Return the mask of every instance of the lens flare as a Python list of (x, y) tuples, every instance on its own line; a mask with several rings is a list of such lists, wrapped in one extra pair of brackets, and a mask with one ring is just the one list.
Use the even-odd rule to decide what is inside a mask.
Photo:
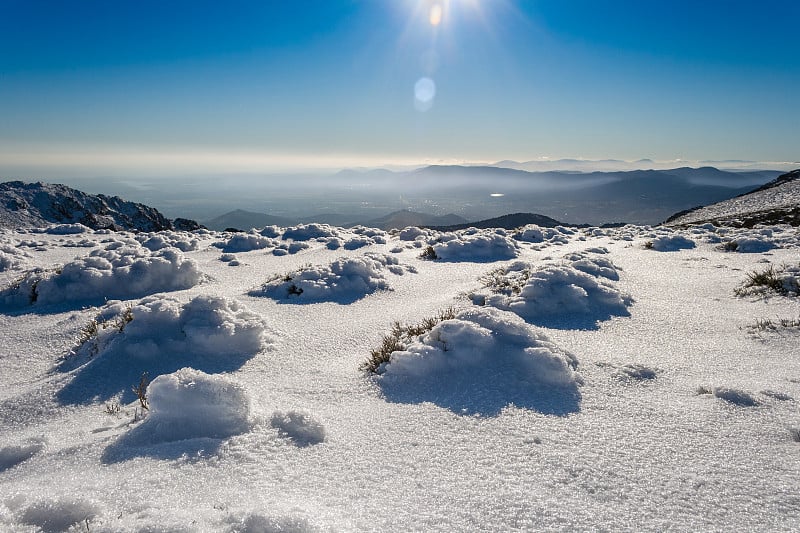
[(431, 6), (429, 17), (429, 21), (432, 26), (438, 26), (441, 24), (443, 16), (443, 9), (441, 3), (436, 3)]
[(423, 77), (416, 82), (414, 87), (415, 103), (415, 108), (419, 111), (427, 111), (432, 107), (434, 99), (436, 95), (436, 87), (435, 83), (431, 78)]

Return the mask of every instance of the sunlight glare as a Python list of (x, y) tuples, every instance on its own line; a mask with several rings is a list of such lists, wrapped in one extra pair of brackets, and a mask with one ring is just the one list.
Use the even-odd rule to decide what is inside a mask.
[(429, 21), (432, 26), (439, 26), (442, 20), (443, 14), (443, 9), (441, 4), (437, 2), (431, 6), (429, 17)]

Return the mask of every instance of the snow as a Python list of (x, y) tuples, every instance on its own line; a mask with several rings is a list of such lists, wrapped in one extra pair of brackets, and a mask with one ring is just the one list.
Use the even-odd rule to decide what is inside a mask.
[(784, 183), (780, 186), (758, 191), (704, 207), (686, 214), (670, 222), (670, 225), (690, 224), (710, 220), (736, 219), (745, 214), (759, 213), (768, 210), (776, 210), (784, 208), (796, 208), (800, 202), (800, 179), (796, 179)]
[(546, 336), (538, 333), (512, 313), (487, 308), (463, 310), (453, 319), (440, 322), (429, 332), (420, 336), (403, 350), (393, 352), (389, 361), (379, 369), (378, 383), (389, 401), (409, 403), (431, 402), (459, 413), (473, 413), (495, 416), (509, 404), (548, 413), (565, 414), (579, 409), (580, 397), (577, 388), (581, 380), (574, 370), (577, 365), (575, 357), (556, 346)]
[(25, 509), (21, 516), (21, 523), (38, 526), (43, 533), (57, 533), (66, 531), (72, 526), (77, 524), (81, 526), (90, 521), (101, 512), (100, 507), (95, 503), (72, 497), (53, 500), (43, 500), (33, 503)]
[[(800, 299), (790, 290), (736, 295), (750, 275), (772, 267), (782, 280), (799, 279), (800, 232), (789, 225), (735, 229), (703, 225), (677, 230), (661, 227), (554, 229), (553, 239), (527, 243), (512, 232), (491, 230), (378, 232), (340, 228), (300, 241), (279, 239), (285, 256), (270, 251), (224, 252), (212, 245), (233, 235), (211, 231), (143, 233), (88, 232), (71, 235), (24, 231), (0, 232), (0, 250), (21, 264), (0, 273), (5, 296), (28, 268), (48, 279), (74, 262), (71, 295), (55, 303), (0, 308), (0, 531), (184, 532), (333, 531), (522, 531), (625, 530), (794, 531), (800, 529), (799, 464), (800, 328), (778, 325), (800, 318)], [(378, 375), (360, 369), (395, 323), (417, 324), (452, 306), (455, 315), (404, 341)], [(308, 297), (268, 297), (254, 286), (310, 270)], [(643, 246), (647, 241), (675, 235), (692, 240), (696, 246), (660, 254)], [(450, 244), (465, 250), (456, 261), (420, 259), (425, 247)], [(724, 249), (727, 241), (771, 243), (769, 250), (744, 253)], [(117, 275), (102, 261), (142, 263), (136, 276)], [(191, 284), (173, 285), (181, 276), (161, 253), (192, 271)], [(497, 256), (466, 249), (472, 242), (498, 243)], [(133, 392), (146, 372), (148, 412)], [(349, 251), (343, 243), (362, 236), (374, 242)], [(275, 228), (262, 238), (278, 240), (286, 229)], [(760, 331), (757, 321), (770, 319), (776, 329)], [(100, 292), (96, 275), (114, 277)], [(347, 263), (353, 278), (335, 273)], [(291, 244), (307, 246), (290, 255)]]
[(4, 471), (17, 465), (29, 459), (42, 450), (45, 444), (43, 440), (35, 440), (31, 442), (19, 445), (12, 445), (0, 448), (0, 472)]
[(224, 439), (247, 432), (251, 429), (250, 412), (250, 399), (242, 386), (222, 376), (211, 375), (191, 368), (184, 368), (172, 373), (158, 376), (148, 385), (146, 394), (149, 404), (149, 410), (143, 423), (121, 437), (120, 447), (147, 446), (160, 443), (203, 438)]
[(214, 243), (214, 246), (222, 249), (226, 253), (237, 253), (246, 252), (263, 249), (270, 247), (274, 247), (278, 245), (273, 239), (264, 237), (258, 234), (250, 233), (251, 234), (236, 233), (227, 240)]
[(433, 249), (438, 259), (455, 262), (462, 261), (491, 262), (514, 258), (519, 255), (519, 247), (513, 240), (504, 235), (477, 231), (471, 234), (469, 229), (458, 234), (442, 235), (438, 240), (444, 240), (433, 245)]
[(307, 265), (285, 275), (278, 276), (248, 293), (253, 296), (266, 296), (279, 301), (307, 302), (334, 301), (341, 303), (350, 303), (378, 290), (391, 290), (390, 286), (386, 278), (385, 271), (398, 275), (414, 271), (414, 269), (401, 265), (396, 258), (383, 254), (371, 253), (359, 258), (341, 258), (327, 265), (321, 266)]
[(185, 289), (200, 283), (202, 276), (194, 261), (186, 258), (178, 250), (169, 248), (152, 253), (146, 248), (129, 246), (116, 242), (103, 249), (93, 251), (87, 256), (76, 259), (60, 267), (45, 270), (40, 268), (27, 272), (18, 283), (0, 291), (0, 304), (13, 308), (32, 306), (43, 306), (62, 303), (88, 302), (111, 298), (135, 297), (162, 291)]
[(690, 249), (695, 247), (695, 243), (693, 240), (682, 235), (674, 234), (662, 235), (648, 242), (646, 246), (654, 251), (667, 252), (672, 252), (684, 249)]
[(633, 304), (633, 297), (621, 291), (610, 281), (619, 279), (618, 271), (611, 261), (603, 257), (592, 257), (583, 252), (566, 255), (564, 262), (539, 266), (523, 262), (516, 262), (495, 272), (488, 286), (490, 293), (478, 291), (472, 294), (473, 302), (512, 311), (532, 323), (567, 329), (597, 327), (597, 322), (609, 319), (614, 316), (630, 316), (628, 308)]
[(112, 302), (103, 307), (91, 324), (97, 324), (95, 333), (79, 344), (61, 364), (60, 369), (74, 377), (57, 394), (62, 403), (84, 403), (97, 400), (104, 401), (121, 396), (124, 402), (131, 402), (135, 397), (129, 387), (146, 371), (151, 379), (160, 374), (169, 373), (188, 365), (211, 372), (229, 371), (240, 367), (246, 360), (271, 346), (273, 339), (263, 319), (234, 300), (220, 296), (197, 295), (185, 304), (171, 297), (155, 295), (134, 303)]
[(334, 228), (326, 224), (321, 224), (313, 223), (311, 224), (303, 224), (288, 228), (284, 231), (282, 236), (283, 240), (307, 241), (307, 240), (337, 236), (339, 232)]
[(306, 410), (300, 410), (294, 409), (287, 411), (276, 411), (272, 416), (270, 424), (274, 428), (278, 429), (281, 434), (287, 437), (299, 446), (305, 446), (322, 443), (325, 439), (325, 429), (323, 424), (312, 414)]

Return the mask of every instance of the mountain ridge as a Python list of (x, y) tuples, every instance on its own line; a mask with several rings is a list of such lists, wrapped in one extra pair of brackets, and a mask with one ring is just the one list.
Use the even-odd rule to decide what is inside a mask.
[(117, 196), (96, 195), (88, 194), (65, 185), (36, 182), (9, 181), (0, 184), (0, 226), (15, 229), (26, 227), (42, 227), (51, 224), (81, 224), (92, 229), (101, 229), (143, 231), (184, 230), (190, 231), (202, 227), (195, 221), (183, 218), (168, 219), (156, 209), (144, 204), (127, 201)]

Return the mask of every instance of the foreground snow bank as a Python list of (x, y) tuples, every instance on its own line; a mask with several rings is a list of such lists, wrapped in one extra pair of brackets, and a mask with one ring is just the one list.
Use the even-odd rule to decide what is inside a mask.
[(342, 303), (349, 303), (378, 290), (391, 290), (385, 275), (386, 271), (396, 275), (402, 275), (407, 272), (415, 272), (414, 268), (403, 265), (395, 258), (384, 254), (368, 253), (361, 257), (353, 258), (341, 258), (325, 266), (306, 266), (285, 275), (276, 277), (258, 288), (248, 293), (253, 296), (265, 296), (278, 300), (290, 300), (300, 302), (325, 301), (336, 301)]
[(0, 303), (12, 307), (93, 301), (113, 298), (118, 299), (137, 297), (157, 292), (187, 289), (199, 283), (204, 278), (194, 261), (185, 257), (179, 250), (169, 248), (153, 252), (144, 247), (127, 245), (117, 246), (113, 244), (102, 250), (95, 250), (85, 257), (77, 259), (61, 267), (50, 270), (38, 269), (27, 272), (24, 276), (0, 292)]
[(184, 304), (172, 298), (160, 296), (146, 298), (131, 306), (118, 302), (107, 305), (84, 331), (85, 340), (62, 365), (62, 370), (71, 371), (76, 363), (84, 365), (77, 368), (76, 377), (59, 393), (59, 398), (66, 403), (82, 403), (97, 399), (104, 400), (119, 394), (128, 401), (134, 399), (129, 386), (137, 382), (144, 371), (151, 377), (172, 372), (187, 365), (211, 372), (230, 371), (240, 367), (244, 362), (269, 346), (272, 340), (262, 319), (235, 301), (224, 297), (198, 296)]
[(633, 298), (619, 290), (611, 281), (619, 278), (618, 271), (611, 261), (603, 257), (597, 257), (587, 253), (567, 255), (565, 262), (537, 267), (525, 262), (520, 261), (489, 273), (482, 280), (492, 294), (476, 293), (472, 295), (473, 302), (514, 312), (532, 323), (562, 328), (587, 328), (596, 327), (596, 321), (606, 320), (613, 316), (629, 316), (627, 309), (633, 302)]
[(578, 411), (580, 399), (578, 388), (582, 378), (576, 373), (577, 359), (554, 344), (514, 314), (490, 308), (472, 308), (459, 312), (454, 319), (444, 320), (400, 350), (393, 352), (388, 362), (379, 367), (377, 381), (387, 398), (393, 401), (415, 403), (429, 401), (457, 412), (496, 415), (509, 404), (555, 414), (563, 414)]
[(149, 412), (144, 422), (126, 440), (126, 444), (151, 444), (199, 438), (224, 439), (250, 430), (250, 400), (242, 386), (224, 377), (211, 375), (192, 368), (184, 368), (173, 373), (159, 376), (150, 383), (147, 389)]

